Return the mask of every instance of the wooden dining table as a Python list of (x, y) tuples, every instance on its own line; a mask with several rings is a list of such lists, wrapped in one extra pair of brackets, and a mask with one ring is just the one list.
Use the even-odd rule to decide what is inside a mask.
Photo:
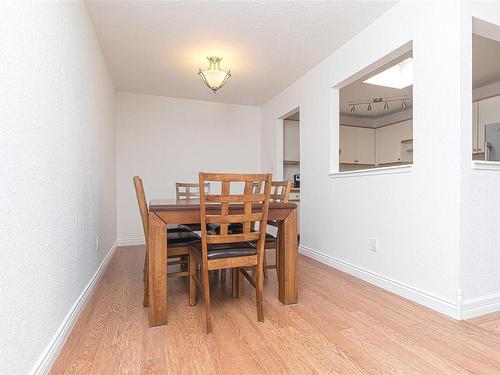
[[(168, 302), (167, 289), (168, 285), (167, 268), (167, 224), (193, 224), (200, 223), (200, 207), (199, 200), (187, 199), (152, 199), (149, 205), (149, 234), (148, 247), (150, 280), (149, 285), (149, 326), (158, 326), (167, 324), (167, 310)], [(279, 286), (278, 297), (281, 302), (286, 305), (298, 303), (297, 228), (297, 207), (295, 203), (289, 202), (270, 202), (269, 211), (269, 220), (279, 221), (278, 260), (278, 282)], [(207, 204), (207, 213), (220, 214), (220, 206), (216, 204)], [(230, 211), (235, 214), (243, 212), (243, 204), (230, 204)]]

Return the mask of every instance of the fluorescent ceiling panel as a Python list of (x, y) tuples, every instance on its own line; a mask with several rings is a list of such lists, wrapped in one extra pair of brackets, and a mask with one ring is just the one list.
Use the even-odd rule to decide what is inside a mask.
[(402, 89), (409, 86), (413, 84), (413, 61), (411, 57), (387, 69), (364, 81), (364, 83), (381, 86), (389, 87), (398, 89)]

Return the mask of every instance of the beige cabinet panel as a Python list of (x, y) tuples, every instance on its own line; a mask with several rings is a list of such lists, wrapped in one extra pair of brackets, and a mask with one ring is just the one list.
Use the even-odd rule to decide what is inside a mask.
[(361, 164), (375, 164), (375, 129), (364, 128), (358, 127), (356, 130), (356, 153), (355, 162)]
[(472, 103), (472, 150), (473, 154), (474, 154), (478, 153), (477, 148), (478, 150), (478, 136), (477, 138), (478, 132), (478, 102), (474, 102), (476, 103)]
[(300, 160), (300, 133), (299, 122), (297, 121), (284, 120), (284, 131), (283, 138), (284, 136), (283, 153), (283, 160)]
[(401, 157), (401, 133), (400, 128), (397, 124), (376, 128), (376, 160), (377, 164), (383, 164), (394, 163), (400, 161)]
[(500, 96), (496, 96), (491, 98), (479, 101), (478, 106), (478, 117), (477, 140), (477, 153), (484, 153), (485, 131), (485, 125), (491, 123), (500, 122)]
[(413, 129), (412, 120), (407, 120), (395, 125), (400, 125), (401, 137), (401, 141), (406, 141), (412, 139), (413, 139)]
[(339, 148), (340, 152), (339, 159), (340, 163), (354, 163), (356, 159), (356, 128), (352, 127), (344, 126), (339, 126)]

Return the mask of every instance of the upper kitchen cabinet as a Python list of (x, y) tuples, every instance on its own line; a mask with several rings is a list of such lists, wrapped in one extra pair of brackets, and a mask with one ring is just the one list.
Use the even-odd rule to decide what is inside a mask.
[(283, 139), (284, 142), (283, 147), (283, 159), (286, 161), (300, 161), (300, 134), (299, 121), (293, 120), (284, 120)]
[(485, 133), (485, 125), (497, 122), (500, 122), (500, 96), (497, 96), (479, 101), (478, 104), (477, 117), (478, 115), (477, 128), (477, 153), (480, 154), (484, 153)]
[(376, 163), (379, 165), (400, 163), (407, 162), (405, 163), (412, 162), (413, 142), (413, 133), (412, 120), (407, 120), (399, 123), (380, 127), (376, 129)]
[(347, 126), (340, 126), (339, 133), (339, 159), (341, 164), (353, 164), (374, 165), (375, 161), (375, 129)]
[(478, 152), (478, 106), (479, 106), (478, 102), (476, 102), (472, 104), (472, 150), (473, 154), (477, 154)]

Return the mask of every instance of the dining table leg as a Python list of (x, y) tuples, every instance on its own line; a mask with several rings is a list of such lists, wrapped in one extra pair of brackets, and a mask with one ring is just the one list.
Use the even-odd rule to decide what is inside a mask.
[(154, 213), (149, 213), (149, 220), (148, 253), (149, 275), (149, 326), (156, 326), (165, 325), (167, 322), (167, 234), (166, 236), (167, 225)]
[(285, 219), (280, 222), (280, 227), (279, 232), (280, 238), (278, 242), (279, 247), (278, 258), (278, 267), (279, 271), (278, 275), (279, 289), (279, 299), (284, 305), (295, 304), (298, 302), (298, 252), (297, 229), (297, 209), (293, 209)]

